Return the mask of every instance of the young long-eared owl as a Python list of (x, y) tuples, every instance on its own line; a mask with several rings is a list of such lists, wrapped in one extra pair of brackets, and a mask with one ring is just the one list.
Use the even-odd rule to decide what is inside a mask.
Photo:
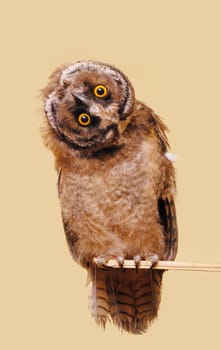
[[(168, 153), (169, 146), (166, 135), (167, 128), (160, 118), (146, 105), (136, 100), (133, 88), (127, 77), (113, 66), (92, 61), (81, 61), (74, 64), (57, 69), (50, 78), (48, 86), (43, 91), (45, 102), (45, 121), (43, 131), (44, 142), (54, 152), (58, 174), (58, 190), (65, 233), (72, 256), (77, 262), (87, 269), (92, 286), (90, 298), (90, 304), (93, 315), (98, 324), (104, 326), (110, 318), (120, 329), (137, 334), (144, 332), (157, 314), (161, 293), (162, 271), (154, 269), (123, 269), (124, 259), (134, 259), (137, 266), (141, 259), (148, 259), (154, 263), (158, 260), (174, 260), (177, 249), (177, 229), (174, 202), (175, 182), (174, 169)], [(97, 258), (101, 263), (111, 258), (116, 258), (122, 268), (116, 269), (102, 269), (94, 266), (93, 258)]]

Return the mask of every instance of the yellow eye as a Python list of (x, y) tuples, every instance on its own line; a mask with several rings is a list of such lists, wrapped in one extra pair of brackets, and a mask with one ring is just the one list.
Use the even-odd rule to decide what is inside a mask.
[(93, 91), (95, 96), (99, 98), (103, 98), (107, 96), (108, 92), (108, 89), (103, 85), (97, 85), (94, 89)]
[(90, 115), (89, 115), (86, 113), (81, 113), (78, 117), (78, 123), (82, 126), (86, 126), (90, 125), (91, 121), (91, 119)]

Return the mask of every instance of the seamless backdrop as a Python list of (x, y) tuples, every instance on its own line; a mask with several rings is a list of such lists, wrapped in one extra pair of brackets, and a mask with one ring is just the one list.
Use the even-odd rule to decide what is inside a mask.
[(43, 145), (39, 130), (42, 118), (42, 104), (38, 95), (54, 68), (63, 63), (86, 59), (92, 59), (114, 64), (128, 75), (134, 86), (138, 98), (144, 101), (162, 116), (171, 129), (169, 138), (173, 152), (179, 156), (176, 164), (178, 191), (176, 202), (180, 235), (178, 261), (221, 262), (221, 230), (220, 217), (221, 179), (220, 152), (221, 107), (220, 98), (221, 76), (221, 42), (220, 1), (174, 1), (125, 1), (113, 0), (109, 2), (97, 1), (20, 1), (2, 2), (1, 9), (1, 148), (1, 269), (1, 331), (1, 349), (94, 349), (98, 350), (150, 348), (159, 349), (203, 349), (220, 348), (221, 274), (196, 272), (169, 272), (165, 274), (161, 306), (158, 319), (144, 336), (122, 334), (110, 325), (105, 332), (97, 328), (90, 316), (87, 306), (86, 272), (72, 261), (65, 242), (56, 190), (56, 176), (53, 166), (53, 156)]

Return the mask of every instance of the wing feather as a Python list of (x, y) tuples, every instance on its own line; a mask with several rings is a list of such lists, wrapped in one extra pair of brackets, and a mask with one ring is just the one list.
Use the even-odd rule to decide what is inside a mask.
[(177, 252), (178, 244), (178, 232), (176, 215), (176, 211), (174, 201), (172, 196), (169, 196), (165, 198), (166, 199), (160, 198), (158, 201), (158, 209), (159, 213), (160, 221), (163, 226), (164, 230), (165, 250), (164, 259), (167, 260), (174, 260), (176, 256)]

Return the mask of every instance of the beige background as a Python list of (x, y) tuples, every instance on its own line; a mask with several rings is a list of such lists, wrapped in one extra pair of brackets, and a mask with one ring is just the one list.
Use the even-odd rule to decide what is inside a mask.
[(85, 349), (90, 348), (98, 350), (147, 348), (152, 349), (220, 349), (221, 274), (190, 272), (166, 272), (164, 280), (163, 296), (158, 319), (144, 336), (122, 334), (111, 326), (104, 332), (97, 328), (90, 316), (87, 307), (86, 272), (72, 261), (65, 242), (56, 190), (56, 176), (53, 166), (53, 155), (44, 148), (39, 131), (41, 120), (41, 103), (37, 96), (40, 88), (44, 87), (51, 72), (57, 65), (83, 59), (94, 59), (114, 64), (125, 72), (133, 83), (137, 97), (147, 103), (164, 118), (172, 131), (169, 136), (173, 152), (180, 156), (176, 164), (178, 183), (177, 207), (180, 233), (179, 261), (221, 262), (220, 208), (221, 188), (220, 182), (221, 116), (220, 88), (221, 82), (221, 2), (212, 0), (202, 1), (80, 1), (29, 1), (21, 0), (4, 3), (1, 13), (1, 68), (1, 161), (2, 167), (1, 214), (2, 257), (1, 292), (1, 349)]

